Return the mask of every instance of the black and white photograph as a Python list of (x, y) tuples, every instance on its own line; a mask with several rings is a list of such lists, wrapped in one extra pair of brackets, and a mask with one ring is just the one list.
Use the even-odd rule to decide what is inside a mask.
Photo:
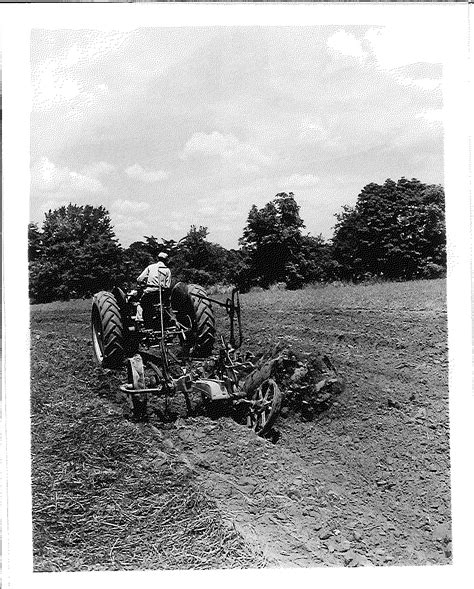
[[(27, 81), (17, 109), (25, 118), (4, 161), (6, 210), (12, 207), (14, 177), (9, 164), (18, 152), (18, 216), (24, 244), (15, 264), (6, 256), (7, 276), (22, 275), (16, 299), (25, 322), (11, 341), (12, 313), (6, 304), (6, 355), (20, 354), (6, 369), (7, 468), (16, 459), (11, 447), (21, 430), (27, 432), (21, 464), (11, 466), (12, 490), (23, 473), (30, 472), (25, 491), (30, 578), (53, 584), (58, 573), (219, 570), (313, 569), (313, 583), (324, 569), (418, 570), (449, 571), (467, 548), (455, 535), (452, 466), (464, 470), (457, 453), (464, 430), (461, 415), (472, 408), (469, 374), (470, 320), (458, 313), (470, 303), (467, 242), (469, 218), (466, 133), (455, 117), (467, 106), (462, 94), (468, 33), (460, 5), (426, 7), (426, 20), (408, 6), (390, 6), (363, 16), (317, 7), (276, 7), (268, 20), (262, 7), (202, 6), (204, 18), (174, 6), (126, 6), (105, 25), (106, 10), (81, 17), (32, 18), (18, 26), (18, 75)], [(4, 132), (12, 138), (15, 115), (13, 88), (4, 83)], [(5, 73), (13, 79), (12, 32), (3, 27)], [(457, 140), (458, 177), (447, 163)], [(20, 384), (15, 403), (10, 399), (12, 381)], [(462, 336), (452, 327), (467, 326)]]

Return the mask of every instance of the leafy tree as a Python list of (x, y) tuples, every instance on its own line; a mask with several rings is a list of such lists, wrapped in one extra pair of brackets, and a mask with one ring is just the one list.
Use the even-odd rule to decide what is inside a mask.
[(305, 283), (327, 282), (337, 277), (337, 265), (332, 256), (332, 250), (331, 245), (324, 240), (321, 235), (315, 237), (310, 235), (307, 235), (302, 237), (302, 244), (299, 263), (300, 271), (304, 278)]
[(266, 287), (275, 282), (285, 282), (291, 287), (299, 287), (304, 279), (300, 272), (300, 264), (302, 241), (301, 229), (304, 227), (294, 195), (290, 193), (278, 193), (273, 200), (260, 209), (253, 205), (249, 213), (246, 226), (239, 242), (242, 248), (248, 264), (248, 281)]
[(34, 226), (29, 226), (30, 276), (30, 296), (38, 302), (88, 295), (110, 286), (122, 279), (122, 250), (115, 237), (108, 212), (104, 207), (84, 206), (70, 204), (46, 213), (41, 232)]
[(147, 266), (155, 261), (155, 257), (152, 254), (146, 242), (140, 241), (132, 242), (129, 247), (124, 250), (123, 261), (124, 259), (124, 271), (126, 286), (129, 287), (133, 285), (136, 281), (136, 279), (143, 270)]
[(156, 260), (159, 253), (167, 249), (163, 243), (159, 241), (156, 237), (152, 236), (145, 236), (145, 245), (146, 249), (149, 253), (154, 261)]
[(169, 240), (163, 239), (159, 240), (153, 236), (144, 236), (144, 241), (137, 241), (132, 243), (129, 247), (124, 250), (124, 267), (125, 281), (128, 286), (132, 286), (135, 282), (137, 277), (148, 265), (157, 261), (159, 253), (163, 251), (169, 254), (176, 253), (178, 244), (175, 240)]
[(342, 212), (336, 215), (337, 222), (332, 243), (334, 260), (339, 264), (340, 277), (357, 280), (369, 275), (382, 276), (391, 279), (409, 279), (419, 277), (430, 277), (440, 275), (446, 267), (444, 191), (441, 186), (424, 184), (416, 179), (401, 178), (397, 183), (388, 178), (383, 185), (372, 183), (363, 188), (354, 207), (344, 207)]
[(32, 262), (40, 258), (41, 258), (43, 248), (42, 237), (41, 231), (39, 229), (37, 223), (30, 223), (28, 226), (28, 258), (30, 262)]
[(39, 303), (68, 298), (65, 285), (62, 285), (60, 271), (58, 265), (50, 261), (46, 257), (43, 259), (37, 259), (29, 262), (29, 294), (31, 301)]
[(197, 283), (205, 286), (219, 282), (226, 282), (228, 278), (228, 253), (226, 249), (219, 245), (211, 242), (207, 240), (208, 233), (208, 228), (203, 226), (197, 227), (192, 224), (186, 236), (180, 240), (174, 249), (175, 253), (172, 257), (172, 264), (175, 271), (175, 275), (182, 280), (189, 283)]
[(250, 266), (250, 262), (247, 253), (244, 249), (232, 249), (226, 251), (226, 255), (227, 263), (226, 261), (224, 283), (227, 284), (237, 285), (244, 292), (248, 291), (251, 287), (249, 270)]
[(178, 241), (163, 239), (159, 240), (153, 236), (145, 237), (145, 241), (138, 241), (133, 243), (125, 250), (124, 255), (128, 283), (132, 284), (145, 267), (156, 260), (159, 252), (164, 251), (169, 254), (170, 258), (169, 262), (174, 278), (189, 283), (196, 283), (206, 286), (220, 282), (225, 283), (232, 280), (232, 264), (228, 258), (233, 255), (221, 246), (207, 240), (208, 232), (207, 227), (192, 225), (186, 235)]

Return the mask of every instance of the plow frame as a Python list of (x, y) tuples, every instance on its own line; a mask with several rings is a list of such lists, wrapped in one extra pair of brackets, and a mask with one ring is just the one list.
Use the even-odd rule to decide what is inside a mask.
[[(208, 414), (213, 414), (215, 409), (225, 403), (230, 404), (242, 414), (247, 426), (263, 437), (268, 433), (279, 414), (283, 396), (272, 376), (273, 369), (278, 358), (256, 365), (252, 362), (248, 354), (243, 358), (237, 354), (237, 350), (221, 337), (221, 346), (216, 355), (201, 359), (184, 359), (180, 361), (169, 351), (169, 345), (163, 336), (160, 342), (160, 351), (159, 355), (146, 351), (139, 351), (133, 356), (126, 359), (127, 375), (127, 383), (120, 385), (120, 391), (128, 396), (134, 417), (138, 421), (148, 420), (147, 409), (148, 395), (165, 397), (165, 416), (169, 410), (169, 399), (179, 393), (184, 395), (188, 415), (193, 415), (194, 411), (191, 400), (191, 392), (200, 393)], [(227, 299), (226, 303), (220, 303), (228, 309), (233, 309), (238, 321), (238, 344), (242, 342), (240, 322), (240, 304), (234, 306), (234, 299)], [(155, 379), (155, 386), (146, 386), (145, 370), (151, 371)], [(181, 374), (177, 377), (171, 375), (170, 365), (170, 356), (175, 367), (179, 367)], [(234, 332), (231, 328), (231, 337)]]

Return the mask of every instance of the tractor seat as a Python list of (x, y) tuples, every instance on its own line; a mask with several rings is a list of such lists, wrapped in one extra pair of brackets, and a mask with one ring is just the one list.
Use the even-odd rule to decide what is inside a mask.
[[(160, 293), (158, 289), (144, 292), (140, 302), (143, 309), (143, 317), (145, 325), (149, 325), (153, 319), (157, 310), (159, 309), (160, 301)], [(170, 288), (161, 288), (161, 300), (164, 309), (170, 309), (171, 289)]]
[[(160, 294), (158, 289), (155, 290), (145, 291), (141, 298), (141, 303), (143, 306), (143, 303), (151, 305), (159, 305), (160, 301)], [(170, 306), (171, 294), (171, 288), (161, 288), (161, 299), (163, 306), (168, 307)]]

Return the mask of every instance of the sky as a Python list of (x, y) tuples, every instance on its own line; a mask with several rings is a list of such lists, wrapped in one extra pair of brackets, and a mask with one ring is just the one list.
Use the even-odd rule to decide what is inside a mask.
[(353, 205), (361, 189), (370, 182), (382, 183), (386, 178), (414, 177), (426, 183), (443, 183), (442, 58), (445, 43), (437, 30), (397, 27), (364, 26), (143, 28), (125, 32), (82, 30), (33, 30), (31, 40), (32, 111), (31, 116), (31, 221), (42, 223), (45, 212), (67, 203), (102, 205), (109, 211), (118, 239), (124, 247), (146, 235), (175, 240), (185, 235), (191, 224), (208, 226), (210, 240), (229, 248), (236, 247), (252, 205), (262, 206), (282, 191), (294, 193), (308, 233), (329, 238), (342, 205)]

